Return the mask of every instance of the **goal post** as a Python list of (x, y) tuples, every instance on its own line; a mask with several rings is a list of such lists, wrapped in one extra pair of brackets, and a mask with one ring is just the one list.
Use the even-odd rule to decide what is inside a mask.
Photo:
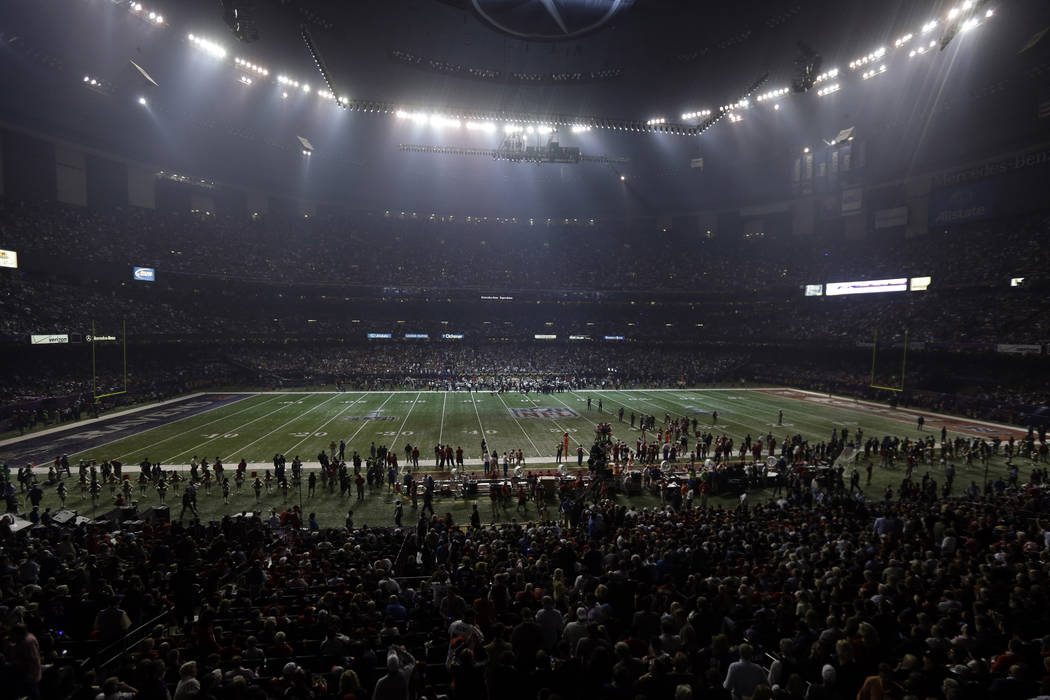
[(899, 372), (897, 377), (890, 376), (889, 379), (897, 381), (887, 381), (881, 377), (877, 378), (877, 372), (880, 348), (878, 337), (878, 330), (874, 330), (872, 346), (872, 359), (870, 380), (869, 384), (870, 388), (889, 391), (899, 393), (904, 391), (904, 384), (906, 373), (906, 363), (908, 347), (908, 332), (905, 328)]
[(91, 321), (91, 334), (90, 338), (93, 400), (96, 405), (103, 398), (125, 394), (128, 390), (127, 369), (126, 318), (122, 321), (121, 338), (121, 356), (122, 390), (98, 394), (98, 354), (96, 346), (99, 341), (95, 321)]

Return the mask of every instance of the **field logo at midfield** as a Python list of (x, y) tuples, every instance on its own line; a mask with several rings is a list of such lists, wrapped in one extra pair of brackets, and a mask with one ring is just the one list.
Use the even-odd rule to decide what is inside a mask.
[(554, 419), (580, 418), (579, 414), (575, 411), (569, 408), (550, 408), (533, 407), (529, 408), (508, 408), (514, 418)]
[(381, 410), (377, 409), (362, 416), (346, 416), (341, 419), (345, 421), (392, 421), (397, 420), (397, 416), (385, 416), (381, 415)]

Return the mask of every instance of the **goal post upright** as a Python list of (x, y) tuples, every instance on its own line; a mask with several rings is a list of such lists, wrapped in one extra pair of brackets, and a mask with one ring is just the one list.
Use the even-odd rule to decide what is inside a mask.
[(904, 330), (904, 343), (902, 356), (901, 371), (899, 385), (894, 387), (877, 384), (875, 383), (878, 347), (878, 330), (876, 329), (873, 334), (871, 375), (869, 384), (870, 388), (890, 391), (899, 393), (904, 391), (904, 380), (906, 369), (906, 364), (909, 336), (908, 329)]
[(128, 388), (127, 371), (127, 343), (126, 338), (127, 332), (126, 319), (122, 319), (122, 335), (121, 339), (122, 349), (122, 366), (123, 386), (123, 390), (101, 394), (97, 394), (97, 366), (95, 345), (97, 340), (95, 321), (91, 321), (91, 345), (92, 367), (92, 391), (94, 403), (98, 403), (100, 399), (127, 393)]

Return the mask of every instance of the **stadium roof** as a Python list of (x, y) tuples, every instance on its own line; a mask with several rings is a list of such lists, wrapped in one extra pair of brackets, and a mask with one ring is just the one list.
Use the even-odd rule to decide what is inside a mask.
[[(399, 178), (397, 143), (494, 148), (503, 130), (492, 115), (577, 115), (599, 125), (606, 118), (634, 123), (703, 124), (708, 117), (726, 116), (760, 75), (769, 77), (751, 97), (815, 110), (825, 89), (853, 87), (902, 80), (910, 51), (930, 52), (926, 75), (909, 67), (912, 95), (946, 97), (989, 81), (1047, 15), (1041, 3), (1017, 3), (1004, 8), (988, 0), (945, 2), (815, 2), (631, 0), (357, 0), (353, 2), (198, 0), (41, 0), (35, 3), (7, 3), (0, 10), (4, 66), (0, 87), (13, 97), (0, 105), (0, 118), (174, 168), (233, 179), (286, 170), (309, 152), (315, 172), (327, 167), (316, 162), (337, 153), (340, 168), (367, 169), (370, 182), (378, 171)], [(640, 188), (642, 170), (690, 176), (688, 162), (705, 154), (703, 137), (577, 136), (562, 127), (559, 139), (590, 154), (630, 158), (630, 172)], [(853, 125), (870, 105), (840, 98), (817, 119), (800, 114), (771, 137), (767, 130), (735, 139), (754, 152), (770, 154), (772, 144), (790, 153)], [(821, 56), (820, 72), (841, 71), (801, 96), (790, 91), (807, 51)], [(952, 24), (952, 9), (959, 19), (996, 27), (996, 41), (1010, 51), (981, 51)], [(497, 122), (477, 134), (421, 129), (386, 116), (396, 111), (428, 117), (430, 125)], [(932, 102), (909, 98), (912, 120), (920, 127)], [(650, 209), (676, 207), (658, 200), (669, 189), (662, 184), (646, 193)], [(338, 100), (347, 100), (375, 117), (338, 109)], [(909, 109), (880, 95), (875, 103), (881, 109)], [(264, 162), (253, 160), (261, 149), (283, 153)], [(307, 137), (317, 150), (301, 148), (295, 136)], [(129, 114), (134, 102), (151, 116)], [(903, 110), (880, 121), (909, 117)], [(238, 174), (232, 163), (242, 159), (246, 167)]]

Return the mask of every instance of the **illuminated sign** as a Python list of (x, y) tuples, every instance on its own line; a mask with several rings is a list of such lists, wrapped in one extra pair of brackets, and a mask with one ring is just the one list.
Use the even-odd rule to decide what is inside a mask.
[(873, 280), (829, 283), (825, 284), (825, 294), (829, 296), (908, 291), (908, 278), (896, 278), (895, 279)]
[(625, 338), (625, 336), (619, 335), (603, 335), (604, 340), (609, 341), (623, 341)]
[(18, 259), (17, 252), (12, 250), (0, 249), (0, 267), (9, 268), (18, 268)]
[(572, 341), (589, 340), (591, 336), (587, 335), (570, 335), (568, 340)]
[(101, 342), (116, 341), (117, 339), (116, 337), (111, 335), (105, 336), (98, 335), (94, 336), (90, 335), (85, 335), (85, 342)]
[(1024, 277), (1014, 277), (1016, 278), (1011, 278), (1010, 283), (1010, 287), (1018, 287), (1022, 285), (1025, 279)]
[(806, 284), (805, 287), (805, 296), (809, 297), (812, 296), (819, 296), (823, 295), (823, 285), (819, 284)]
[(920, 277), (914, 277), (910, 278), (909, 287), (911, 291), (926, 291), (933, 280), (931, 276), (922, 276)]
[(508, 296), (486, 295), (482, 295), (480, 300), (494, 300), (501, 301), (512, 300), (515, 298), (512, 296)]
[(155, 271), (153, 268), (139, 267), (133, 267), (133, 279), (140, 281), (144, 281), (155, 282)]
[(425, 333), (406, 333), (404, 336), (405, 339), (429, 339), (429, 334)]
[(64, 344), (69, 343), (69, 338), (68, 334), (34, 334), (30, 336), (31, 345)]
[(464, 334), (460, 333), (444, 333), (441, 335), (442, 339), (451, 340), (458, 340), (464, 338)]
[(535, 334), (533, 339), (540, 340), (553, 340), (557, 338), (557, 335), (551, 334)]
[(367, 339), (392, 339), (392, 334), (390, 333), (367, 333)]

